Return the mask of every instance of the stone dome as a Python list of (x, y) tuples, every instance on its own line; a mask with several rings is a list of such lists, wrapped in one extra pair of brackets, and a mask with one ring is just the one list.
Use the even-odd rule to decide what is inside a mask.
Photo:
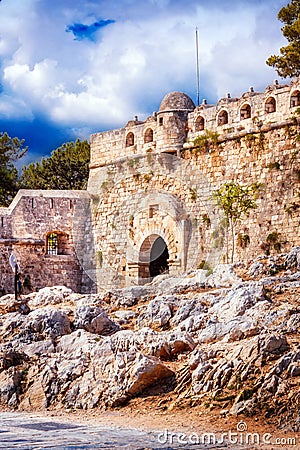
[(171, 92), (164, 97), (161, 103), (159, 110), (159, 112), (168, 111), (183, 111), (181, 110), (187, 111), (185, 110), (191, 111), (195, 109), (195, 105), (191, 98), (187, 95), (185, 93), (177, 92)]

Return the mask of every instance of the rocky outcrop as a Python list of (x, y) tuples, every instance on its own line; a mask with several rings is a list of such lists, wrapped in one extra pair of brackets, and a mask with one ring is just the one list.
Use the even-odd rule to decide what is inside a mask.
[(189, 406), (204, 403), (231, 414), (264, 415), (283, 425), (287, 424), (297, 430), (300, 422), (298, 415), (300, 368), (300, 342), (299, 335), (300, 313), (299, 299), (300, 285), (300, 247), (287, 254), (272, 257), (262, 256), (248, 267), (244, 265), (221, 265), (207, 278), (204, 270), (194, 271), (178, 279), (164, 276), (150, 285), (102, 292), (98, 294), (81, 295), (61, 286), (43, 289), (16, 301), (12, 295), (0, 298), (0, 340), (0, 402), (3, 406), (18, 409), (59, 407), (72, 408), (112, 407), (123, 404), (133, 397), (145, 393), (149, 387), (162, 393), (168, 392), (171, 408), (186, 402)]

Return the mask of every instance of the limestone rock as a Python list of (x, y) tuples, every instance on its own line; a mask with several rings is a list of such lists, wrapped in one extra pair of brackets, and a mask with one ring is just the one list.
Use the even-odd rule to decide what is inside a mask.
[(22, 377), (20, 371), (15, 367), (9, 367), (8, 369), (0, 373), (0, 405), (4, 406), (9, 404), (14, 407), (16, 406), (18, 393), (19, 395), (20, 391), (21, 393), (20, 384)]
[(70, 321), (66, 313), (52, 307), (47, 306), (47, 307), (37, 309), (28, 314), (28, 321), (26, 325), (27, 329), (28, 329), (35, 333), (42, 333), (48, 337), (53, 338), (67, 334), (71, 332), (70, 325)]
[(135, 305), (139, 299), (147, 297), (151, 295), (155, 292), (154, 288), (150, 286), (133, 286), (128, 288), (120, 289), (116, 289), (110, 292), (111, 301), (118, 306), (125, 306), (129, 307)]
[(159, 295), (149, 302), (145, 313), (138, 321), (140, 324), (155, 325), (159, 327), (162, 327), (168, 324), (173, 314), (173, 308), (176, 303), (175, 297), (171, 296), (161, 296)]
[(267, 270), (265, 266), (262, 262), (258, 261), (256, 261), (248, 268), (248, 272), (247, 272), (249, 276), (255, 278), (259, 276), (265, 275), (267, 272)]
[(262, 284), (255, 282), (246, 282), (233, 287), (225, 296), (225, 297), (209, 309), (209, 314), (217, 317), (219, 321), (227, 322), (234, 319), (239, 316), (241, 316), (249, 309), (255, 304), (259, 301), (265, 300), (265, 294), (264, 287)]
[(90, 306), (81, 306), (76, 308), (75, 311), (74, 325), (75, 329), (82, 328), (89, 332), (98, 334), (103, 335), (108, 335), (116, 332), (120, 327), (110, 319), (107, 315), (105, 311), (100, 308), (96, 306)]
[(0, 297), (0, 315), (4, 315), (5, 314), (14, 312), (18, 312), (22, 314), (28, 314), (30, 310), (29, 306), (28, 305), (28, 300), (27, 298), (17, 299), (16, 301), (14, 294), (7, 294), (7, 295)]
[(53, 287), (46, 287), (33, 294), (29, 294), (27, 297), (29, 298), (29, 305), (32, 307), (51, 305), (59, 304), (65, 302), (66, 300), (73, 292), (71, 289), (64, 286), (55, 286)]
[(134, 395), (139, 393), (149, 386), (151, 386), (166, 378), (168, 378), (174, 375), (174, 372), (160, 362), (158, 358), (152, 356), (140, 355), (134, 366), (132, 372), (130, 383), (128, 390), (128, 395)]
[[(267, 414), (273, 412), (297, 428), (295, 407), (300, 376), (300, 349), (297, 336), (300, 321), (298, 303), (299, 275), (297, 258), (298, 251), (293, 250), (290, 255), (265, 256), (254, 263), (263, 261), (265, 269), (281, 267), (281, 271), (271, 276), (266, 273), (257, 281), (242, 281), (234, 274), (232, 265), (218, 266), (210, 280), (200, 281), (202, 274), (197, 270), (180, 277), (163, 276), (157, 281), (149, 285), (85, 295), (71, 292), (57, 287), (30, 295), (31, 312), (23, 315), (17, 308), (5, 309), (0, 319), (0, 401), (3, 407), (21, 409), (59, 407), (88, 409), (96, 407), (121, 405), (131, 397), (144, 392), (147, 387), (157, 385), (168, 390), (176, 379), (177, 385), (173, 393), (180, 400), (218, 403), (223, 408), (232, 401), (231, 414), (258, 414), (261, 408)], [(283, 261), (287, 261), (291, 268), (282, 273)], [(7, 296), (2, 303), (7, 305), (11, 299)], [(123, 330), (114, 321), (125, 324)], [(41, 304), (44, 300), (50, 303), (46, 306)], [(178, 373), (174, 374), (173, 367), (178, 368)]]
[(244, 401), (239, 401), (235, 403), (234, 404), (230, 410), (230, 414), (231, 414), (236, 416), (243, 413), (248, 415), (251, 414), (254, 404), (253, 399), (249, 399)]
[(284, 352), (288, 349), (289, 349), (289, 346), (287, 342), (286, 336), (282, 335), (277, 335), (274, 334), (261, 338), (260, 343), (261, 347), (265, 353), (275, 353), (280, 354)]
[(55, 352), (55, 347), (53, 341), (49, 339), (48, 341), (48, 339), (40, 341), (34, 342), (27, 344), (21, 344), (19, 347), (25, 354), (31, 357), (34, 356), (38, 357), (51, 354), (51, 353)]
[(300, 270), (300, 246), (292, 248), (292, 250), (286, 255), (285, 259), (284, 264), (285, 269), (296, 269)]
[(242, 282), (241, 279), (235, 272), (232, 264), (218, 264), (214, 269), (212, 274), (208, 276), (205, 282), (205, 285), (211, 287), (230, 287)]

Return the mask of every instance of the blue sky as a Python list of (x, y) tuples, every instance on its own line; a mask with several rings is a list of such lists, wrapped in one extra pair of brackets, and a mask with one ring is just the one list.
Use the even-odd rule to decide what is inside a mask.
[(287, 0), (124, 0), (117, 1), (97, 0), (1, 0), (0, 5), (0, 130), (25, 140), (30, 150), (21, 163), (28, 163), (39, 159), (67, 141), (86, 138), (92, 133), (123, 126), (137, 114), (141, 120), (157, 110), (164, 95), (173, 90), (187, 92), (196, 102), (195, 47), (195, 27), (199, 30), (200, 76), (200, 100), (204, 98), (213, 103), (230, 92), (232, 96), (239, 96), (253, 85), (256, 91), (262, 91), (278, 77), (273, 69), (266, 66), (265, 61), (270, 54), (278, 53), (279, 48), (286, 43), (282, 36), (277, 15), (280, 8), (287, 4)]

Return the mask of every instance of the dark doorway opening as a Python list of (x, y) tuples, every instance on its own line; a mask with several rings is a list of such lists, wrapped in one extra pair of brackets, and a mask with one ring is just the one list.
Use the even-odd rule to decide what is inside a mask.
[(168, 273), (169, 267), (168, 263), (169, 255), (168, 249), (166, 244), (164, 240), (159, 236), (154, 242), (151, 249), (150, 256), (150, 263), (149, 270), (151, 279), (152, 278), (163, 273)]

